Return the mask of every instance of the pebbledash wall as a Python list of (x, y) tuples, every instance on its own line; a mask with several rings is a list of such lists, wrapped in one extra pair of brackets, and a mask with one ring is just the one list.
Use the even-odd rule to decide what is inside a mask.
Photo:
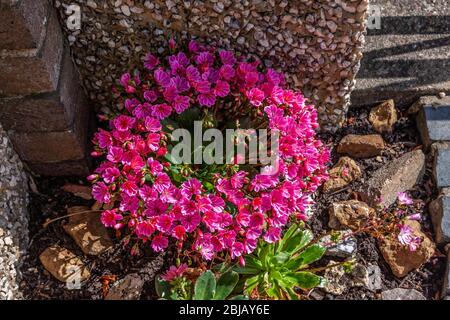
[(0, 123), (7, 132), (19, 156), (33, 172), (46, 175), (86, 175), (89, 171), (88, 156), (92, 109), (98, 112), (115, 106), (111, 89), (121, 74), (140, 67), (147, 51), (160, 52), (171, 36), (180, 39), (194, 38), (260, 58), (265, 65), (286, 72), (291, 85), (301, 89), (318, 107), (322, 129), (334, 130), (343, 123), (361, 57), (368, 0), (209, 0), (157, 0), (151, 1), (121, 0), (0, 0)]

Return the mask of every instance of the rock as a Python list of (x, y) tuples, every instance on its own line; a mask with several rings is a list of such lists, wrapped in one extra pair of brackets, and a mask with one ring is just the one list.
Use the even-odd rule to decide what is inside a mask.
[(374, 291), (381, 290), (382, 287), (381, 270), (378, 265), (371, 265), (373, 264), (367, 266), (368, 275), (369, 279), (367, 287), (369, 290)]
[(423, 96), (409, 109), (409, 113), (416, 113), (416, 123), (421, 135), (422, 142), (427, 150), (433, 142), (440, 141), (450, 141), (450, 96), (448, 96), (441, 98), (434, 96)]
[(419, 247), (416, 251), (410, 251), (408, 247), (402, 244), (395, 238), (385, 238), (383, 242), (379, 246), (381, 252), (385, 260), (389, 265), (393, 273), (397, 277), (403, 277), (411, 271), (420, 267), (432, 257), (435, 251), (435, 245), (420, 229), (420, 223), (416, 221), (406, 221), (405, 224), (409, 225), (414, 231), (416, 235), (421, 237), (422, 241)]
[(337, 148), (337, 152), (340, 154), (346, 154), (352, 157), (359, 158), (367, 158), (374, 157), (380, 155), (385, 146), (384, 140), (381, 136), (377, 134), (367, 135), (359, 135), (351, 134), (344, 137), (340, 142)]
[(429, 212), (431, 216), (432, 221), (435, 234), (435, 239), (438, 244), (444, 244), (450, 242), (450, 188), (444, 188), (439, 195), (438, 198), (432, 201), (429, 206)]
[(447, 250), (447, 260), (445, 274), (442, 292), (442, 297), (443, 299), (447, 298), (447, 300), (450, 300), (450, 257), (450, 251), (448, 248)]
[(354, 160), (348, 157), (341, 157), (338, 162), (329, 172), (330, 177), (329, 180), (324, 183), (323, 188), (323, 192), (329, 192), (337, 190), (342, 188), (346, 186), (353, 181), (358, 179), (361, 175), (361, 169)]
[(61, 188), (66, 192), (68, 192), (73, 194), (78, 197), (82, 198), (86, 200), (91, 200), (92, 198), (92, 191), (91, 187), (87, 186), (72, 184), (66, 184)]
[(396, 289), (387, 290), (382, 292), (381, 294), (382, 300), (426, 300), (426, 298), (419, 292), (416, 290), (412, 289), (394, 288)]
[(45, 269), (53, 276), (60, 281), (67, 283), (73, 281), (74, 277), (79, 277), (80, 282), (84, 282), (86, 280), (90, 277), (90, 273), (80, 258), (70, 251), (57, 245), (53, 245), (42, 252), (39, 258)]
[(331, 236), (329, 235), (321, 239), (321, 243), (326, 244), (327, 248), (325, 255), (334, 257), (343, 258), (347, 258), (351, 257), (355, 255), (357, 251), (357, 242), (355, 237), (348, 235), (352, 233), (352, 230), (346, 230), (341, 232), (343, 239), (334, 244), (331, 240)]
[(357, 230), (363, 226), (366, 225), (372, 214), (375, 211), (369, 207), (366, 203), (356, 200), (348, 200), (350, 201), (334, 202), (329, 209), (329, 222), (328, 224), (330, 228), (338, 230), (344, 228), (349, 228), (353, 230)]
[(390, 133), (393, 131), (393, 127), (397, 121), (397, 112), (395, 106), (394, 100), (390, 99), (377, 106), (372, 108), (369, 116), (369, 120), (372, 125), (377, 132), (382, 133), (386, 133), (384, 132)]
[(122, 279), (114, 283), (112, 287), (109, 289), (108, 293), (105, 298), (105, 300), (139, 300), (145, 283), (141, 276), (136, 273), (132, 273), (134, 274), (129, 274)]
[(433, 174), (436, 185), (439, 188), (450, 187), (450, 143), (446, 142), (436, 142), (438, 143), (433, 143), (432, 148), (432, 152), (434, 156), (433, 170)]
[(98, 255), (104, 252), (113, 246), (113, 243), (106, 229), (100, 221), (100, 213), (91, 211), (88, 207), (77, 206), (79, 207), (72, 207), (67, 210), (68, 214), (86, 211), (87, 213), (70, 216), (68, 223), (63, 226), (64, 230), (70, 235), (85, 254), (90, 255)]
[[(352, 287), (356, 287), (367, 286), (368, 281), (369, 281), (367, 269), (361, 264), (356, 264), (350, 273), (345, 273), (344, 267), (340, 266), (333, 267), (326, 270), (324, 274), (324, 277), (326, 281), (323, 289), (328, 293), (335, 295), (341, 295), (346, 290)], [(337, 262), (331, 260), (328, 264), (328, 266), (335, 264)]]
[(425, 155), (420, 149), (404, 154), (404, 155), (386, 164), (373, 173), (366, 186), (360, 193), (362, 200), (372, 206), (381, 203), (382, 205), (389, 206), (395, 202), (399, 192), (403, 192), (412, 189), (421, 180), (425, 171)]

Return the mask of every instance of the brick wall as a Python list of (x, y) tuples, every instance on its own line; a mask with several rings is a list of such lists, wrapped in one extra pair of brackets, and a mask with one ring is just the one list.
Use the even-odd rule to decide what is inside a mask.
[(0, 71), (0, 122), (8, 134), (17, 152), (30, 169), (36, 173), (47, 175), (85, 175), (90, 171), (87, 154), (90, 124), (91, 122), (89, 108), (82, 89), (79, 84), (79, 78), (66, 47), (56, 13), (49, 0), (0, 0)]

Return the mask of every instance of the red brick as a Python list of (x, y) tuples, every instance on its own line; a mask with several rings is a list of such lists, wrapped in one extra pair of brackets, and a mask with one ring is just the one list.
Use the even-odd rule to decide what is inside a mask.
[(33, 171), (34, 173), (46, 176), (86, 176), (91, 173), (90, 169), (91, 165), (90, 161), (87, 158), (82, 160), (72, 161), (68, 161), (52, 163), (36, 163), (30, 162), (26, 163), (29, 169)]
[(55, 92), (22, 97), (17, 97), (0, 99), (0, 122), (5, 130), (13, 130), (17, 132), (33, 132), (60, 131), (69, 130), (75, 121), (75, 117), (83, 117), (83, 114), (89, 114), (89, 108), (79, 83), (78, 74), (73, 65), (67, 49), (63, 57), (63, 63), (61, 67), (61, 73), (58, 88)]
[(45, 40), (40, 48), (30, 53), (30, 50), (25, 50), (13, 51), (3, 50), (0, 54), (0, 96), (10, 96), (25, 95), (55, 91), (57, 88), (60, 69), (60, 65), (63, 49), (63, 41), (61, 29), (54, 10), (51, 10), (45, 35)]
[(0, 50), (36, 49), (40, 47), (45, 31), (45, 27), (49, 10), (49, 2), (46, 0), (0, 0)]

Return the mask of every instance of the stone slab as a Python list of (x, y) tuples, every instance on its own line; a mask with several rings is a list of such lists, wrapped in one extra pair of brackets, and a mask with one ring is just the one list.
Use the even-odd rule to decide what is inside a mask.
[(42, 43), (42, 39), (45, 34), (45, 28), (47, 20), (47, 16), (49, 11), (49, 2), (46, 0), (23, 0), (19, 1), (0, 1), (0, 51), (5, 50), (23, 50), (27, 49), (31, 50), (39, 48)]
[(443, 286), (442, 293), (442, 298), (446, 300), (450, 300), (450, 250), (447, 250), (447, 259), (446, 268)]
[[(437, 187), (440, 188), (450, 187), (450, 145), (446, 144), (440, 143), (436, 149), (433, 169), (433, 173), (435, 181)], [(449, 125), (450, 127), (450, 122)]]
[(92, 164), (89, 158), (84, 158), (86, 159), (72, 161), (48, 162), (27, 162), (28, 168), (35, 173), (45, 176), (86, 176), (91, 173), (90, 169)]
[(61, 29), (55, 13), (52, 9), (49, 19), (44, 42), (40, 49), (30, 53), (28, 50), (22, 51), (11, 51), (2, 52), (0, 58), (0, 93), (0, 97), (24, 95), (53, 91), (57, 89), (58, 82), (60, 71), (60, 66), (63, 50), (63, 41)]
[(431, 202), (429, 206), (429, 210), (431, 217), (435, 234), (435, 239), (438, 244), (445, 244), (450, 242), (450, 188), (444, 188), (436, 199)]

